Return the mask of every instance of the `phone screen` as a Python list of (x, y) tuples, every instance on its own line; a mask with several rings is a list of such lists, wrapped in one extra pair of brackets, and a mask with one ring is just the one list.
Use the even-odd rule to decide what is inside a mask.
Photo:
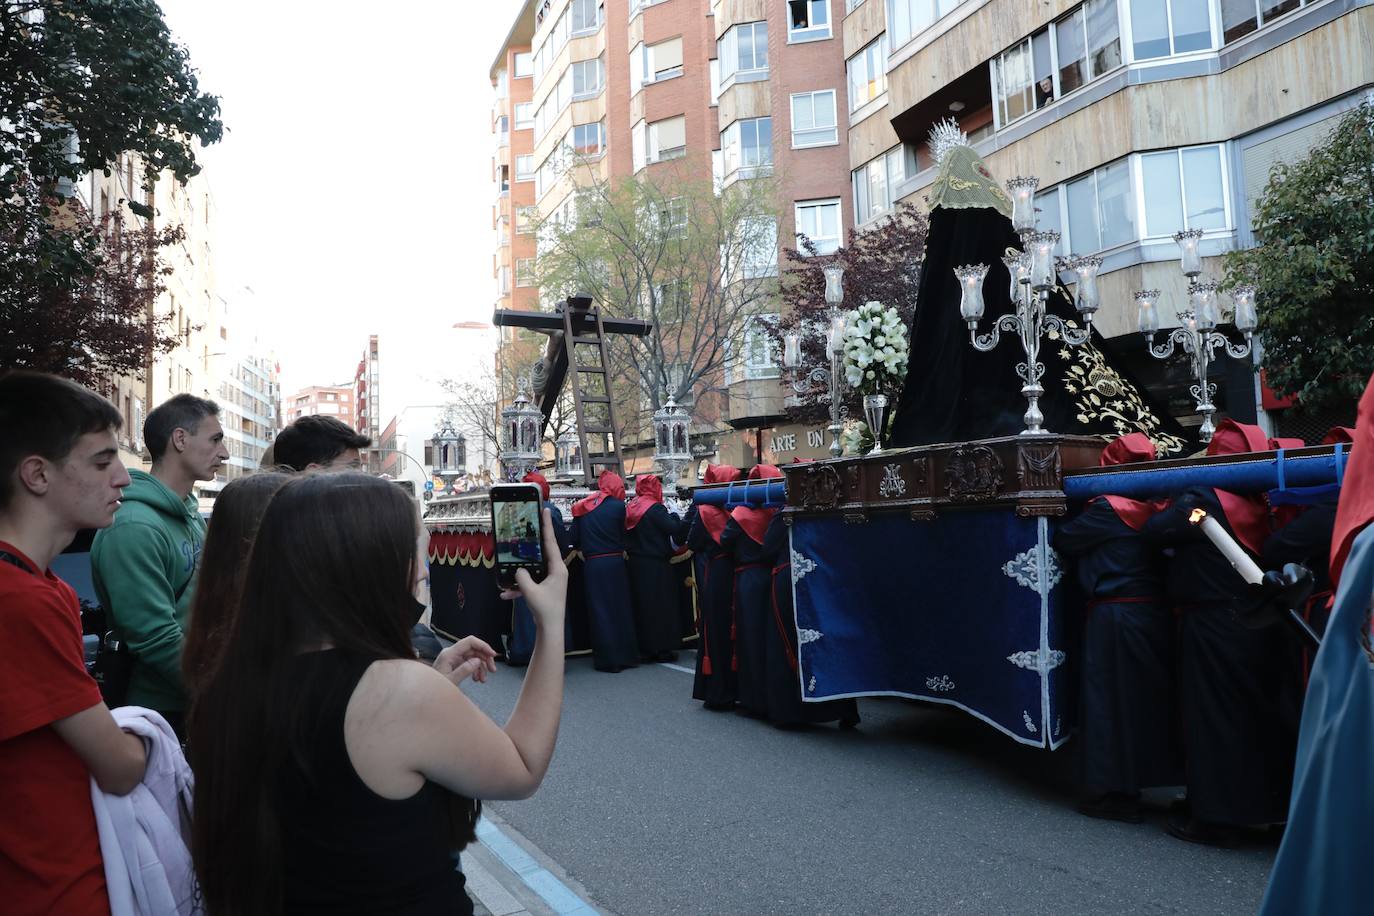
[(541, 495), (538, 486), (524, 484), (494, 485), (491, 491), (491, 500), (498, 580), (505, 584), (513, 582), (516, 569), (525, 568), (538, 580), (545, 572), (541, 535)]

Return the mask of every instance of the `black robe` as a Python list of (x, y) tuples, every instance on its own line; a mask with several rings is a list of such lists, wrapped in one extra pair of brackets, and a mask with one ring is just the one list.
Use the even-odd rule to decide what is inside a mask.
[(697, 568), (697, 594), (699, 618), (699, 633), (693, 698), (704, 702), (707, 708), (722, 709), (733, 707), (738, 697), (738, 687), (733, 662), (734, 639), (732, 633), (733, 555), (716, 543), (700, 519), (698, 509), (694, 507), (680, 525), (678, 543), (685, 543), (693, 551)]
[(771, 557), (760, 543), (755, 541), (746, 534), (735, 519), (730, 518), (721, 536), (721, 547), (734, 555), (734, 576), (732, 601), (735, 642), (734, 662), (738, 679), (738, 699), (744, 711), (760, 716), (767, 716), (768, 710), (766, 683), (766, 646), (770, 621), (765, 609), (771, 602)]
[(798, 661), (799, 655), (792, 589), (789, 529), (781, 513), (773, 518), (766, 532), (763, 547), (770, 570), (769, 606), (764, 610), (767, 617), (764, 660), (768, 717), (775, 725), (786, 726), (837, 721), (852, 724), (859, 722), (857, 701), (852, 698), (812, 703), (804, 703)]
[(1179, 784), (1181, 773), (1173, 725), (1174, 695), (1173, 617), (1165, 600), (1157, 555), (1137, 531), (1125, 523), (1105, 500), (1093, 500), (1080, 515), (1060, 526), (1053, 542), (1058, 550), (1076, 559), (1077, 578), (1088, 601), (1085, 613), (1081, 658), (1079, 749), (1082, 783), (1090, 794), (1109, 792), (1134, 793), (1145, 787)]
[(1330, 610), (1326, 604), (1331, 595), (1329, 564), (1337, 505), (1337, 497), (1331, 497), (1309, 507), (1294, 519), (1274, 533), (1266, 540), (1262, 553), (1262, 566), (1267, 569), (1281, 569), (1286, 563), (1298, 563), (1312, 571), (1314, 579), (1314, 592), (1303, 615), (1320, 637), (1324, 633)]
[[(1020, 251), (1020, 240), (1009, 219), (992, 208), (949, 209), (937, 206), (931, 213), (915, 315), (911, 326), (908, 373), (895, 410), (889, 439), (894, 447), (965, 441), (1017, 434), (1024, 429), (1025, 400), (1014, 367), (1026, 357), (1014, 333), (1002, 332), (1000, 344), (987, 354), (974, 350), (959, 310), (962, 286), (952, 271), (955, 267), (981, 263), (991, 266), (984, 283), (985, 315), (978, 328), (986, 334), (997, 317), (1011, 312), (1010, 275), (1001, 258), (1009, 247)], [(1168, 412), (1124, 368), (1111, 360), (1102, 348), (1103, 338), (1094, 330), (1094, 354), (1043, 337), (1039, 358), (1046, 368), (1041, 383), (1045, 391), (1040, 401), (1045, 429), (1062, 434), (1104, 434), (1113, 436), (1143, 430), (1167, 450), (1161, 457), (1182, 455), (1182, 441), (1191, 439)], [(1051, 291), (1048, 312), (1084, 325), (1062, 289)], [(1130, 423), (1140, 410), (1153, 415), (1158, 426), (1145, 430)]]
[(664, 657), (680, 646), (679, 622), (680, 606), (678, 595), (681, 585), (669, 563), (674, 551), (672, 540), (678, 523), (664, 506), (656, 503), (647, 510), (633, 528), (627, 530), (626, 535), (629, 556), (628, 565), (639, 654), (644, 658)]
[(625, 548), (625, 502), (608, 495), (594, 510), (573, 520), (572, 539), (583, 555), (584, 585), (594, 666), (598, 670), (616, 672), (636, 665), (639, 659), (628, 578), (623, 552)]
[(1233, 533), (1214, 491), (1207, 487), (1187, 490), (1145, 524), (1142, 534), (1155, 546), (1174, 550), (1165, 573), (1165, 594), (1179, 611), (1178, 676), (1189, 801), (1194, 818), (1210, 823), (1237, 826), (1277, 823), (1284, 819), (1291, 780), (1296, 735), (1281, 710), (1291, 706), (1285, 675), (1286, 632), (1278, 624), (1254, 630), (1240, 624), (1232, 603), (1244, 594), (1245, 582), (1199, 528), (1187, 521), (1192, 509), (1200, 506)]

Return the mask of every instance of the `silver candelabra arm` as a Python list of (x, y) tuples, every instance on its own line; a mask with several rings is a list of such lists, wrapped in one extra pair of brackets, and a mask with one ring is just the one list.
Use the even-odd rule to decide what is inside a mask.
[(1243, 359), (1249, 356), (1252, 350), (1252, 339), (1248, 334), (1240, 344), (1233, 344), (1229, 339), (1225, 339), (1225, 346), (1227, 354), (1238, 359)]
[(1166, 337), (1163, 343), (1156, 344), (1152, 334), (1147, 341), (1147, 346), (1152, 356), (1161, 359), (1167, 359), (1174, 354), (1176, 344), (1184, 347), (1185, 351), (1191, 353), (1191, 336), (1186, 328), (1174, 328)]
[(800, 395), (826, 383), (830, 372), (829, 367), (817, 367), (790, 382), (794, 391)]
[(1043, 319), (1044, 326), (1050, 331), (1058, 334), (1066, 344), (1077, 346), (1085, 343), (1091, 338), (1091, 325), (1081, 328), (1073, 327), (1056, 315), (1046, 315)]
[(987, 334), (978, 334), (975, 322), (969, 325), (970, 340), (975, 349), (981, 352), (987, 352), (995, 348), (999, 343), (1001, 330), (1019, 334), (1021, 330), (1020, 318), (1013, 314), (1004, 314), (994, 321), (991, 331)]

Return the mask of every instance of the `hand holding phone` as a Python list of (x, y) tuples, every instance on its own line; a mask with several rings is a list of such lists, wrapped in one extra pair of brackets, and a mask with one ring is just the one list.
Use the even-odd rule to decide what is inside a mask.
[(561, 638), (565, 609), (568, 572), (559, 547), (554, 537), (550, 515), (547, 509), (541, 511), (543, 552), (547, 559), (545, 573), (542, 581), (536, 582), (527, 570), (519, 568), (515, 570), (515, 586), (502, 588), (501, 597), (506, 600), (524, 597), (541, 630), (546, 631), (550, 628), (558, 632)]
[(490, 491), (493, 536), (495, 540), (495, 569), (498, 582), (504, 589), (515, 586), (517, 569), (525, 569), (535, 581), (542, 579), (546, 572), (546, 560), (541, 531), (545, 527), (542, 521), (542, 494), (536, 484), (495, 484)]

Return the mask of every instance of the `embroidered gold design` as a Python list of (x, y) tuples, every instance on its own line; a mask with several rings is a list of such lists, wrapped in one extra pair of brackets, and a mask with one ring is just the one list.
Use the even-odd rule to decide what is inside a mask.
[(1096, 423), (1110, 424), (1115, 433), (1103, 435), (1105, 439), (1134, 432), (1143, 432), (1153, 441), (1160, 456), (1183, 454), (1185, 442), (1182, 438), (1163, 431), (1161, 422), (1134, 387), (1108, 364), (1104, 355), (1091, 342), (1085, 346), (1060, 349), (1060, 354), (1067, 366), (1063, 381), (1066, 391), (1075, 396), (1078, 421), (1083, 424)]

